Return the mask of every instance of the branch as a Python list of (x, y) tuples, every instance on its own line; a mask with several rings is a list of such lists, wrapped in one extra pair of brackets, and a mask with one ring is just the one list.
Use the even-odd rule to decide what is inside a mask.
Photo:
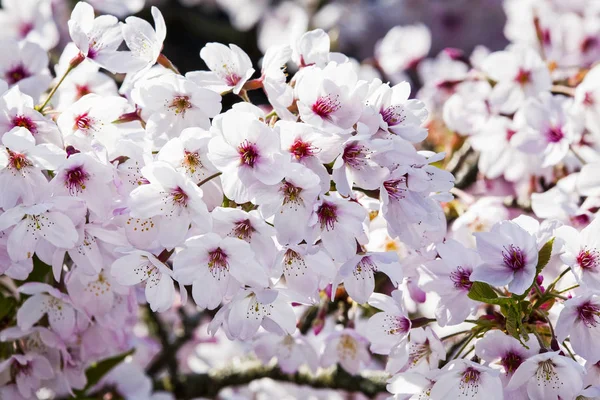
[[(199, 374), (190, 374), (182, 377), (184, 391), (183, 398), (193, 398), (202, 397), (213, 398), (217, 396), (221, 389), (235, 386), (246, 385), (258, 379), (267, 378), (282, 382), (287, 382), (319, 389), (326, 389), (341, 390), (349, 392), (359, 392), (372, 399), (380, 393), (386, 393), (386, 381), (390, 375), (380, 372), (374, 373), (370, 376), (356, 375), (351, 375), (341, 368), (325, 371), (315, 375), (303, 372), (298, 372), (294, 374), (287, 374), (281, 371), (277, 366), (269, 365), (265, 366), (258, 361), (249, 361), (211, 373)], [(155, 383), (155, 389), (160, 390), (162, 385), (160, 381)]]
[(474, 150), (472, 148), (468, 142), (465, 142), (453, 155), (446, 166), (446, 170), (450, 171), (455, 177), (455, 187), (459, 189), (463, 189), (474, 183), (477, 177), (478, 169), (478, 162), (479, 154)]

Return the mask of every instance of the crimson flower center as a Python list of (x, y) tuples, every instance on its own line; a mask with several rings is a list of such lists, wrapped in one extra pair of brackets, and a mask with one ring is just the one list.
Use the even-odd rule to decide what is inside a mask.
[(84, 169), (83, 166), (76, 166), (66, 172), (66, 177), (65, 184), (71, 194), (81, 192), (86, 189), (86, 183), (90, 176)]
[(589, 301), (583, 303), (577, 307), (578, 318), (588, 327), (596, 327), (600, 319), (600, 308), (598, 305), (594, 304)]
[(403, 108), (399, 105), (392, 105), (380, 111), (380, 115), (381, 114), (384, 121), (390, 126), (401, 124), (405, 121), (406, 117)]
[(341, 108), (341, 104), (339, 100), (339, 95), (326, 95), (328, 96), (319, 97), (316, 102), (312, 106), (313, 112), (323, 118), (328, 118), (331, 114), (335, 112)]
[(24, 79), (31, 76), (31, 73), (26, 69), (24, 65), (20, 64), (6, 71), (5, 74), (6, 81), (10, 84), (15, 84)]
[(505, 356), (501, 358), (500, 362), (507, 372), (507, 373), (511, 374), (520, 366), (524, 359), (518, 354), (514, 352), (509, 351)]
[(297, 138), (291, 146), (289, 150), (295, 157), (298, 160), (314, 155), (314, 147), (309, 143), (301, 140), (303, 139)]
[(33, 165), (27, 158), (24, 154), (14, 152), (8, 149), (7, 150), (7, 151), (9, 155), (9, 166), (17, 170), (21, 170), (22, 168), (29, 167)]
[(254, 167), (259, 158), (259, 153), (257, 148), (255, 144), (246, 140), (241, 144), (237, 148), (240, 159), (241, 164), (246, 165), (250, 167)]
[(469, 268), (465, 268), (459, 265), (455, 270), (450, 273), (450, 279), (453, 281), (455, 288), (459, 289), (470, 290), (472, 286), (472, 282), (470, 280), (470, 276), (473, 271)]
[(33, 134), (37, 133), (37, 127), (35, 123), (29, 117), (22, 115), (16, 115), (18, 116), (13, 117), (12, 122), (13, 126), (16, 127), (22, 127), (28, 130)]
[(521, 270), (525, 267), (526, 263), (526, 257), (524, 252), (520, 248), (512, 244), (507, 247), (505, 246), (503, 252), (502, 250), (503, 261), (506, 266), (515, 271)]
[(580, 251), (576, 258), (576, 260), (580, 267), (585, 270), (589, 270), (596, 269), (599, 264), (600, 258), (600, 253), (595, 249), (589, 249), (585, 248)]
[(326, 229), (328, 230), (333, 229), (338, 219), (338, 214), (337, 207), (335, 204), (327, 202), (323, 202), (319, 207), (317, 211), (317, 217), (322, 229)]
[(546, 135), (547, 138), (549, 142), (554, 143), (561, 141), (564, 137), (564, 132), (563, 132), (561, 127), (557, 127), (553, 126), (547, 130)]
[(182, 95), (180, 96), (175, 96), (169, 105), (168, 108), (173, 109), (176, 115), (182, 114), (181, 115), (183, 116), (187, 110), (192, 108), (192, 104), (191, 104), (189, 96)]
[(521, 85), (525, 85), (531, 81), (531, 72), (526, 70), (520, 69), (519, 70), (516, 77), (515, 76), (515, 81)]
[(241, 220), (236, 222), (233, 229), (232, 234), (236, 237), (243, 240), (250, 240), (255, 229), (253, 227), (249, 219), (244, 219), (246, 220)]

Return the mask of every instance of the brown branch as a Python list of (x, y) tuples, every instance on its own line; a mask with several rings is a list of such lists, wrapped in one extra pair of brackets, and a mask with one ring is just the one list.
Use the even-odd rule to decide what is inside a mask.
[[(276, 366), (270, 365), (266, 366), (257, 361), (249, 361), (237, 366), (227, 368), (206, 374), (190, 374), (182, 377), (184, 390), (183, 397), (188, 398), (202, 397), (207, 398), (215, 398), (223, 388), (246, 385), (258, 379), (267, 378), (282, 382), (287, 382), (303, 386), (308, 386), (318, 389), (326, 389), (341, 390), (355, 393), (359, 392), (372, 399), (380, 393), (386, 393), (386, 381), (390, 376), (382, 372), (374, 373), (370, 376), (362, 375), (351, 375), (339, 367), (332, 371), (328, 370), (315, 375), (304, 372), (298, 372), (294, 374), (287, 374), (283, 372)], [(161, 382), (156, 382), (155, 389), (161, 390)]]

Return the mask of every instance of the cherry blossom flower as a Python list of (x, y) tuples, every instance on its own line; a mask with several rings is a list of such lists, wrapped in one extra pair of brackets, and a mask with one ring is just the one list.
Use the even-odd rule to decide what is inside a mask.
[(266, 364), (274, 357), (276, 357), (278, 364), (283, 372), (288, 373), (295, 373), (301, 365), (306, 365), (313, 371), (317, 370), (319, 362), (317, 353), (310, 343), (309, 343), (301, 336), (296, 336), (286, 335), (282, 337), (269, 333), (259, 334), (253, 343), (253, 349), (257, 356)]
[(564, 226), (557, 229), (556, 235), (563, 240), (564, 245), (563, 252), (560, 256), (562, 262), (571, 268), (571, 270), (579, 283), (584, 286), (596, 290), (600, 287), (600, 244), (598, 241), (598, 230), (600, 226), (600, 222), (597, 218), (580, 232), (573, 228), (568, 226)]
[(19, 309), (17, 316), (17, 324), (23, 330), (28, 330), (46, 314), (51, 328), (64, 339), (69, 337), (75, 331), (75, 309), (69, 296), (47, 284), (35, 282), (30, 282), (23, 285), (19, 288), (20, 292), (27, 295), (31, 295), (23, 304)]
[(428, 116), (424, 103), (419, 100), (413, 99), (409, 99), (411, 89), (409, 82), (402, 82), (392, 87), (376, 79), (370, 84), (370, 92), (367, 98), (367, 106), (372, 108), (377, 114), (378, 124), (378, 128), (390, 135), (396, 135), (411, 142), (421, 142), (427, 135), (427, 130), (421, 126), (424, 123)]
[(366, 216), (366, 210), (356, 202), (344, 200), (343, 198), (331, 196), (322, 196), (320, 202), (316, 204), (309, 225), (313, 227), (315, 234), (319, 234), (323, 243), (324, 248), (331, 254), (332, 258), (338, 262), (344, 262), (348, 260), (356, 254), (356, 240), (360, 243), (365, 241), (364, 232), (362, 225)]
[(129, 51), (117, 51), (123, 41), (123, 37), (118, 19), (111, 15), (102, 15), (95, 18), (93, 7), (87, 3), (79, 1), (76, 5), (68, 22), (70, 37), (77, 46), (83, 57), (87, 58), (100, 66), (114, 73), (124, 73), (137, 69), (137, 61)]
[(403, 341), (391, 349), (386, 367), (386, 371), (393, 374), (399, 371), (426, 371), (437, 365), (440, 360), (445, 360), (446, 354), (443, 344), (431, 327), (428, 326), (424, 328), (415, 328), (411, 329), (408, 341)]
[(455, 240), (449, 239), (435, 246), (440, 258), (425, 264), (423, 273), (421, 277), (420, 286), (427, 292), (437, 293), (440, 297), (435, 310), (436, 317), (440, 326), (453, 325), (461, 323), (478, 309), (478, 304), (467, 296), (472, 286), (471, 275), (481, 262), (479, 255), (474, 251), (465, 247)]
[(563, 160), (569, 151), (569, 146), (579, 140), (583, 127), (579, 122), (579, 118), (568, 111), (571, 101), (562, 96), (553, 96), (548, 93), (541, 93), (538, 98), (533, 98), (526, 101), (515, 117), (518, 132), (513, 141), (518, 148), (527, 153), (541, 154), (542, 160), (542, 167), (552, 166)]
[(4, 35), (14, 38), (18, 41), (25, 40), (38, 44), (45, 50), (49, 50), (53, 48), (58, 44), (59, 38), (59, 33), (56, 25), (53, 19), (52, 4), (42, 0), (7, 0), (2, 3), (2, 10), (0, 10), (0, 21), (5, 28)]
[(280, 184), (260, 187), (255, 190), (254, 202), (259, 205), (259, 210), (264, 218), (268, 218), (274, 215), (273, 223), (276, 230), (276, 236), (279, 243), (285, 245), (290, 244), (295, 245), (308, 238), (308, 230), (306, 226), (299, 228), (296, 221), (305, 221), (309, 219), (316, 203), (320, 190), (319, 178), (312, 171), (300, 164), (292, 164), (287, 171), (283, 180)]
[(414, 66), (429, 53), (432, 39), (430, 30), (424, 24), (415, 24), (417, 25), (396, 26), (389, 30), (385, 36), (377, 42), (375, 49), (375, 57), (378, 63), (386, 75), (394, 77), (406, 70)]
[(436, 381), (431, 390), (430, 396), (433, 400), (449, 398), (453, 398), (492, 399), (497, 400), (504, 399), (501, 382), (498, 375), (498, 371), (471, 361), (459, 359), (451, 361), (442, 371), (437, 377)]
[(66, 153), (60, 148), (52, 144), (41, 144), (36, 146), (34, 137), (26, 128), (17, 127), (4, 134), (2, 138), (3, 147), (0, 147), (0, 186), (13, 189), (4, 191), (0, 195), (0, 207), (7, 209), (14, 207), (19, 200), (29, 206), (39, 197), (41, 192), (48, 186), (47, 178), (42, 174), (42, 170), (55, 170), (66, 158)]
[(241, 239), (229, 237), (222, 238), (216, 234), (210, 233), (205, 235), (190, 237), (185, 243), (185, 248), (178, 252), (174, 260), (174, 269), (175, 279), (182, 284), (187, 285), (192, 284), (192, 295), (197, 305), (204, 308), (215, 309), (224, 298), (230, 298), (234, 296), (242, 284), (260, 287), (268, 287), (268, 280), (265, 271), (255, 260), (254, 254), (248, 243)]
[(325, 344), (325, 348), (321, 356), (321, 366), (326, 367), (337, 363), (348, 372), (353, 375), (358, 373), (363, 365), (367, 364), (371, 358), (367, 349), (368, 341), (354, 330), (350, 329), (344, 329), (331, 333), (327, 338)]
[(184, 240), (190, 225), (193, 222), (204, 231), (210, 230), (210, 217), (207, 209), (202, 199), (203, 193), (201, 189), (189, 179), (164, 162), (158, 161), (142, 168), (142, 173), (149, 183), (143, 184), (131, 192), (129, 200), (130, 214), (132, 218), (153, 218), (159, 226), (158, 233), (158, 240), (164, 247), (173, 248)]
[(600, 321), (600, 301), (597, 295), (591, 294), (573, 297), (565, 302), (565, 306), (560, 313), (556, 326), (557, 339), (562, 342), (570, 335), (570, 344), (574, 351), (591, 363), (600, 362), (600, 352), (594, 344), (600, 332), (597, 326)]
[(248, 55), (240, 48), (234, 44), (230, 44), (229, 47), (219, 43), (209, 43), (204, 46), (200, 52), (200, 56), (211, 71), (193, 71), (187, 74), (186, 77), (200, 86), (214, 91), (218, 93), (231, 91), (238, 95), (247, 81), (255, 71), (252, 67), (252, 63)]
[(60, 248), (68, 249), (74, 246), (78, 239), (78, 234), (72, 220), (60, 211), (54, 209), (55, 205), (48, 203), (41, 203), (31, 206), (19, 205), (0, 214), (0, 231), (5, 230), (13, 225), (14, 227), (8, 236), (7, 249), (10, 258), (16, 262), (32, 258), (34, 254), (41, 249), (54, 246)]
[[(499, 368), (503, 372), (500, 376), (503, 385), (506, 386), (517, 370), (528, 358), (538, 354), (540, 347), (533, 335), (529, 335), (529, 339), (526, 344), (528, 348), (524, 347), (518, 340), (497, 330), (491, 330), (486, 333), (482, 339), (476, 342), (475, 347), (475, 354), (488, 364), (493, 368)], [(514, 391), (507, 391), (505, 387), (504, 393), (506, 397), (511, 397), (526, 396), (526, 392), (525, 388), (521, 388)]]
[(369, 305), (382, 310), (383, 312), (377, 313), (369, 319), (368, 324), (367, 338), (371, 344), (370, 348), (372, 352), (379, 354), (389, 354), (393, 348), (397, 346), (402, 342), (406, 340), (409, 334), (412, 324), (404, 308), (402, 298), (402, 293), (398, 290), (392, 291), (392, 297), (386, 296), (379, 293), (373, 293), (369, 299)]
[(533, 284), (538, 260), (538, 249), (535, 237), (513, 221), (503, 221), (494, 225), (489, 232), (481, 232), (475, 233), (478, 251), (483, 263), (471, 273), (470, 278), (472, 282), (479, 281), (498, 286), (508, 285), (509, 291), (518, 295), (522, 294)]
[[(14, 376), (16, 383), (17, 395), (24, 396), (21, 398), (31, 398), (40, 387), (43, 380), (47, 380), (54, 377), (54, 372), (52, 367), (48, 360), (39, 354), (30, 353), (24, 354), (14, 354), (0, 364), (0, 371), (3, 372), (9, 369)], [(10, 398), (19, 399), (11, 395)]]
[(0, 100), (0, 127), (4, 133), (16, 127), (21, 127), (27, 129), (34, 137), (37, 143), (51, 143), (60, 146), (64, 145), (59, 131), (54, 123), (34, 109), (34, 102), (32, 98), (22, 93), (18, 87), (14, 87), (3, 94)]
[(547, 66), (534, 49), (521, 46), (513, 46), (506, 50), (493, 53), (486, 58), (482, 65), (483, 72), (493, 80), (497, 82), (492, 91), (492, 101), (496, 104), (500, 104), (500, 111), (504, 113), (513, 113), (528, 98), (550, 89), (552, 83)]
[(48, 56), (45, 50), (37, 44), (25, 41), (18, 43), (11, 40), (0, 41), (0, 50), (5, 55), (0, 61), (0, 77), (12, 87), (17, 86), (21, 92), (37, 100), (51, 81), (51, 77), (48, 70)]
[(141, 82), (132, 92), (132, 98), (142, 109), (142, 116), (146, 123), (146, 130), (153, 138), (155, 146), (163, 145), (169, 139), (179, 135), (183, 129), (190, 127), (198, 127), (206, 130), (210, 128), (210, 119), (218, 114), (221, 110), (221, 96), (213, 91), (200, 87), (187, 78), (173, 74), (167, 74)]
[(151, 26), (147, 21), (137, 17), (129, 17), (125, 20), (125, 24), (121, 25), (123, 38), (134, 57), (138, 59), (143, 69), (147, 69), (154, 65), (161, 53), (164, 41), (166, 37), (166, 26), (162, 14), (158, 8), (151, 6), (151, 13), (154, 20), (155, 30)]
[(55, 180), (54, 178), (50, 185), (54, 194), (59, 196), (66, 195), (77, 197), (85, 201), (88, 208), (93, 212), (101, 216), (106, 216), (110, 209), (110, 199), (111, 193), (107, 189), (107, 183), (111, 181), (113, 172), (111, 168), (92, 156), (84, 153), (70, 155), (67, 159), (56, 172)]
[(336, 267), (332, 259), (323, 249), (318, 246), (311, 247), (311, 246), (301, 244), (297, 245), (291, 245), (282, 249), (275, 260), (276, 268), (280, 269), (285, 279), (286, 285), (288, 289), (298, 294), (306, 296), (308, 300), (313, 302), (319, 299), (318, 290), (323, 287), (333, 279), (336, 273)]
[(514, 390), (522, 386), (526, 386), (527, 394), (531, 400), (553, 399), (564, 398), (575, 398), (583, 388), (583, 375), (585, 371), (583, 367), (568, 357), (560, 355), (559, 352), (546, 352), (531, 357), (524, 362), (518, 367), (506, 388), (508, 390)]
[(255, 115), (248, 112), (241, 112), (235, 109), (224, 114), (221, 121), (222, 135), (215, 136), (208, 144), (208, 157), (218, 170), (223, 172), (222, 181), (224, 194), (230, 199), (240, 203), (251, 200), (250, 189), (253, 185), (274, 185), (283, 179), (285, 172), (285, 159), (281, 153), (277, 137), (277, 132), (258, 120)]
[(315, 67), (306, 68), (295, 87), (298, 100), (298, 108), (303, 121), (322, 129), (332, 131), (339, 131), (351, 128), (358, 120), (362, 111), (361, 102), (366, 93), (367, 87), (357, 83), (357, 76), (349, 63), (339, 64), (332, 62), (322, 69)]
[(228, 318), (228, 323), (229, 331), (232, 336), (241, 340), (247, 340), (254, 336), (260, 325), (269, 332), (276, 333), (280, 335), (291, 334), (296, 330), (295, 322), (296, 320), (294, 312), (290, 304), (286, 300), (282, 292), (272, 289), (258, 289), (253, 291), (247, 291), (240, 292), (232, 302)]
[(117, 259), (111, 266), (111, 274), (121, 286), (130, 286), (142, 283), (144, 284), (145, 297), (150, 306), (152, 311), (163, 312), (171, 308), (175, 298), (175, 291), (173, 281), (173, 272), (152, 254), (144, 251), (135, 250)]
[(357, 302), (361, 304), (365, 303), (373, 293), (375, 286), (375, 272), (382, 272), (387, 275), (395, 286), (399, 285), (403, 278), (402, 269), (398, 261), (398, 255), (394, 252), (379, 252), (371, 253), (357, 254), (349, 259), (341, 266), (337, 275), (332, 284), (333, 288), (337, 288), (338, 282), (343, 282), (345, 289), (352, 298)]
[(273, 238), (275, 231), (273, 227), (264, 221), (256, 209), (248, 212), (238, 209), (218, 207), (211, 212), (213, 223), (213, 231), (223, 237), (231, 237), (240, 239), (249, 243), (257, 259), (262, 266), (270, 266), (273, 264), (277, 251)]

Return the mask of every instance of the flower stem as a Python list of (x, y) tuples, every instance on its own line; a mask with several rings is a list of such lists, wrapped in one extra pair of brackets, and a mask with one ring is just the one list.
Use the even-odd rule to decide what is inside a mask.
[(201, 181), (202, 182), (199, 182), (197, 186), (200, 187), (211, 180), (221, 175), (223, 173), (221, 172), (217, 172)]
[(69, 73), (73, 70), (75, 66), (73, 64), (69, 64), (69, 65), (61, 77), (57, 84), (53, 87), (43, 103), (42, 104), (35, 107), (35, 110), (41, 112), (43, 115), (43, 109), (45, 108), (52, 98), (57, 90), (63, 82)]

